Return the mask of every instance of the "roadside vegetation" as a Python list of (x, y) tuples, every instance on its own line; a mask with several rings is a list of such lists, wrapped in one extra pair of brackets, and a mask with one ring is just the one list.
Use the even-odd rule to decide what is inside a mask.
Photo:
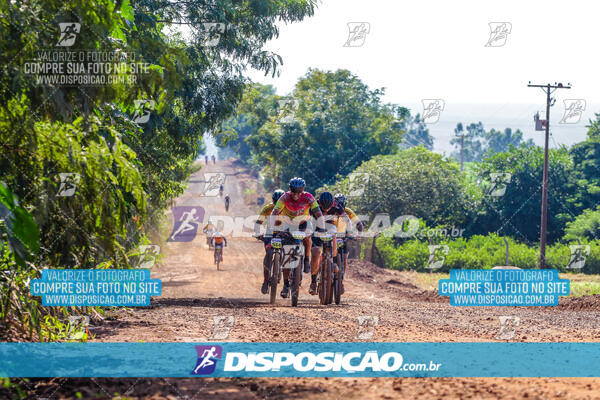
[[(362, 254), (381, 266), (403, 270), (428, 271), (429, 245), (448, 246), (448, 254), (444, 256), (442, 272), (452, 268), (488, 268), (505, 264), (505, 238), (510, 244), (509, 264), (523, 268), (533, 268), (538, 266), (543, 149), (524, 139), (520, 130), (486, 130), (482, 122), (458, 124), (453, 134), (464, 135), (464, 169), (460, 171), (460, 140), (452, 139), (455, 150), (450, 157), (431, 152), (433, 140), (419, 115), (400, 105), (382, 103), (383, 89), (370, 89), (348, 70), (324, 71), (311, 69), (298, 81), (294, 90), (286, 96), (277, 95), (274, 87), (255, 84), (247, 86), (236, 114), (221, 126), (219, 138), (223, 151), (236, 154), (245, 163), (265, 177), (263, 183), (266, 189), (284, 188), (290, 177), (301, 176), (306, 179), (308, 190), (316, 194), (325, 190), (347, 194), (351, 208), (358, 214), (366, 216), (367, 226), (379, 222), (383, 213), (392, 221), (401, 216), (410, 216), (420, 220), (422, 235), (399, 237), (393, 233), (406, 228), (394, 225), (375, 239), (377, 252), (372, 252), (370, 240), (363, 241)], [(600, 196), (600, 114), (589, 122), (587, 139), (570, 147), (563, 146), (549, 150), (549, 205), (547, 263), (550, 268), (593, 274), (600, 274)], [(582, 268), (573, 268), (573, 254), (585, 261)]]
[[(247, 82), (243, 72), (248, 66), (272, 75), (277, 74), (282, 61), (279, 55), (263, 50), (262, 45), (279, 34), (278, 23), (293, 23), (313, 14), (316, 2), (310, 0), (228, 1), (195, 0), (173, 3), (153, 0), (131, 1), (91, 1), (3, 2), (0, 6), (0, 57), (4, 68), (0, 78), (0, 209), (2, 241), (0, 247), (0, 336), (20, 335), (39, 340), (60, 340), (71, 335), (65, 324), (68, 315), (77, 314), (83, 310), (46, 308), (28, 294), (28, 280), (39, 277), (41, 268), (129, 268), (137, 262), (140, 245), (148, 244), (171, 200), (183, 192), (186, 179), (194, 168), (193, 163), (203, 151), (202, 135), (215, 131), (231, 114), (240, 100)], [(126, 56), (145, 67), (132, 72), (133, 80), (112, 82), (99, 86), (64, 86), (38, 85), (34, 76), (26, 72), (24, 66), (49, 49), (68, 51), (56, 45), (62, 35), (60, 23), (79, 23), (74, 50)], [(223, 24), (229, 28), (219, 34), (217, 43), (205, 44), (214, 33), (208, 30), (206, 21)], [(147, 108), (150, 117), (143, 123), (134, 117), (140, 102), (154, 105)], [(67, 177), (75, 192), (65, 195), (62, 191)], [(182, 21), (187, 28), (185, 36), (178, 31)]]

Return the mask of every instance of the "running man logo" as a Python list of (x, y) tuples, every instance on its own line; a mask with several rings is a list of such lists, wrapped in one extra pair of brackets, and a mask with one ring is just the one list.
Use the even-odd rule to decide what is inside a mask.
[(78, 315), (80, 316), (68, 316), (68, 322), (67, 331), (70, 333), (67, 339), (72, 340), (78, 340), (83, 339), (88, 328), (90, 321), (89, 316), (84, 316)]
[(366, 39), (366, 35), (370, 32), (370, 24), (367, 22), (349, 22), (347, 24), (349, 32), (347, 40), (343, 47), (360, 47), (364, 45)]
[(379, 316), (358, 316), (358, 331), (355, 339), (362, 340), (368, 340), (372, 338), (374, 334), (375, 327), (378, 326), (379, 320)]
[(354, 172), (348, 176), (349, 180), (349, 187), (352, 189), (348, 191), (347, 197), (359, 197), (364, 193), (365, 189), (369, 182), (370, 174), (366, 173)]
[(222, 355), (222, 347), (217, 345), (202, 345), (200, 346), (195, 346), (198, 357), (197, 361), (196, 366), (190, 375), (209, 375), (215, 372), (217, 361), (221, 359)]
[(203, 219), (204, 213), (204, 209), (199, 206), (177, 206), (172, 208), (174, 224), (173, 230), (167, 241), (170, 242), (191, 242), (195, 238), (200, 224)]
[(58, 191), (57, 196), (62, 197), (68, 197), (73, 196), (77, 188), (77, 186), (80, 180), (80, 174), (76, 173), (59, 173), (60, 182), (60, 186)]
[(205, 42), (204, 41), (204, 46), (208, 47), (212, 47), (217, 46), (221, 38), (221, 34), (224, 34), (226, 30), (226, 25), (223, 23), (208, 22), (202, 24), (203, 30), (203, 34)]
[(582, 115), (586, 108), (586, 101), (582, 99), (564, 99), (565, 110), (563, 116), (559, 123), (562, 124), (577, 124), (580, 120)]
[(512, 30), (512, 24), (508, 22), (491, 22), (488, 24), (490, 28), (490, 37), (485, 46), (486, 47), (501, 47), (505, 45), (508, 37)]
[(283, 97), (278, 100), (279, 108), (279, 114), (281, 122), (286, 123), (293, 123), (295, 120), (295, 112), (299, 104), (298, 100), (291, 97)]
[(160, 246), (156, 245), (141, 245), (140, 248), (140, 255), (138, 263), (136, 268), (144, 269), (148, 269), (152, 267), (155, 263), (156, 259), (160, 252)]
[(445, 256), (441, 256), (441, 259), (435, 260), (436, 256), (436, 250), (441, 250), (437, 253), (439, 254), (440, 252), (447, 256), (450, 248), (446, 245), (429, 245), (429, 255), (428, 266), (425, 268), (432, 269), (438, 269), (442, 267), (445, 260)]
[(574, 269), (582, 269), (585, 264), (587, 256), (589, 256), (590, 252), (590, 246), (588, 245), (580, 246), (582, 245), (570, 245), (570, 253), (571, 253), (567, 268)]
[(143, 99), (141, 100), (134, 100), (134, 113), (132, 119), (135, 123), (140, 124), (144, 124), (148, 122), (150, 118), (151, 112), (155, 106), (155, 100), (149, 100)]
[(219, 195), (220, 187), (225, 184), (225, 173), (205, 173), (204, 176), (205, 186), (203, 192), (203, 196), (211, 197), (215, 197)]
[(490, 173), (491, 184), (490, 188), (487, 192), (488, 196), (495, 197), (500, 197), (504, 195), (507, 188), (507, 184), (511, 183), (512, 174), (508, 173)]
[(499, 316), (500, 328), (496, 337), (500, 340), (509, 340), (513, 338), (516, 332), (516, 328), (520, 323), (520, 317), (514, 316)]
[(80, 23), (68, 22), (66, 23), (59, 23), (60, 35), (59, 39), (56, 46), (63, 47), (70, 47), (75, 43), (77, 36), (80, 32)]
[(444, 110), (445, 104), (444, 100), (440, 99), (422, 99), (423, 109), (422, 117), (422, 121), (426, 124), (434, 124), (438, 122), (442, 111)]
[(220, 315), (213, 317), (213, 332), (211, 338), (213, 340), (222, 340), (227, 339), (235, 321), (234, 316), (230, 315)]

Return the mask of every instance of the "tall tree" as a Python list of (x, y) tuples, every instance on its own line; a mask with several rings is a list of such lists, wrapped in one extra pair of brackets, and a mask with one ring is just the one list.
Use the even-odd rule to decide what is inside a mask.
[(326, 71), (311, 69), (297, 84), (288, 104), (278, 115), (270, 118), (257, 133), (249, 136), (246, 140), (252, 149), (255, 163), (264, 166), (263, 174), (278, 183), (297, 175), (304, 177), (310, 190), (335, 181), (337, 175), (346, 175), (362, 162), (378, 154), (389, 154), (397, 151), (403, 134), (402, 122), (408, 115), (408, 109), (391, 104), (384, 104), (381, 99), (385, 89), (371, 90), (355, 75), (346, 70)]
[(434, 139), (430, 134), (426, 124), (418, 112), (414, 117), (409, 115), (406, 119), (405, 128), (406, 131), (401, 142), (401, 148), (405, 149), (421, 145), (427, 149), (432, 151)]
[[(539, 242), (542, 171), (544, 151), (541, 147), (523, 144), (519, 147), (510, 146), (509, 151), (492, 155), (476, 166), (476, 174), (485, 193), (478, 215), (469, 229), (470, 234), (486, 234), (491, 231), (504, 235), (509, 235), (519, 241), (531, 244)], [(563, 236), (565, 224), (570, 219), (570, 211), (567, 200), (571, 194), (570, 185), (572, 177), (573, 163), (566, 148), (562, 147), (558, 149), (551, 149), (549, 153), (549, 200), (548, 241), (555, 241)]]
[(223, 123), (217, 137), (217, 144), (221, 147), (233, 151), (242, 162), (247, 163), (251, 160), (251, 148), (246, 142), (246, 138), (257, 133), (258, 129), (264, 125), (270, 117), (277, 115), (278, 110), (284, 103), (280, 96), (275, 95), (275, 89), (272, 85), (248, 84), (245, 90), (241, 101), (236, 109), (236, 114)]
[(600, 202), (600, 114), (595, 114), (595, 120), (590, 120), (590, 125), (588, 125), (587, 139), (572, 146), (570, 151), (574, 164), (574, 181), (573, 183), (571, 203), (576, 210), (581, 211), (587, 209), (594, 209)]
[(523, 133), (518, 129), (513, 132), (511, 128), (505, 128), (504, 131), (499, 131), (492, 129), (484, 134), (486, 141), (486, 153), (490, 154), (507, 151), (511, 145), (514, 146), (518, 146), (524, 143), (528, 146), (533, 146), (535, 145), (532, 138), (525, 142), (523, 140)]
[(455, 147), (455, 151), (451, 155), (460, 161), (461, 143), (460, 135), (465, 136), (462, 140), (463, 152), (463, 162), (480, 161), (484, 153), (484, 135), (485, 133), (482, 122), (477, 123), (472, 123), (463, 128), (463, 123), (458, 123), (455, 129), (455, 137), (451, 139), (450, 143)]

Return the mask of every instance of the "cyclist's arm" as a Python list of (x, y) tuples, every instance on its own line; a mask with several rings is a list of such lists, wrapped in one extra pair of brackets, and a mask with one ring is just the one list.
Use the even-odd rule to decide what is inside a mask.
[(286, 196), (285, 194), (279, 198), (277, 202), (274, 206), (271, 212), (271, 215), (275, 216), (280, 215), (283, 211), (285, 207), (284, 200), (283, 202), (283, 197)]
[(363, 231), (364, 227), (363, 223), (353, 211), (353, 210), (349, 208), (345, 208), (345, 211), (348, 216), (354, 225), (356, 225), (358, 231), (361, 232)]
[(316, 231), (322, 232), (326, 232), (325, 222), (323, 214), (316, 200), (311, 204), (309, 211), (312, 216), (316, 219)]

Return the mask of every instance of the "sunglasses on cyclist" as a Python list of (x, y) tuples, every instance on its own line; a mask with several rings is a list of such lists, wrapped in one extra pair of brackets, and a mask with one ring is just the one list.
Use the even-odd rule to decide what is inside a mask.
[(290, 188), (290, 191), (293, 193), (302, 193), (304, 190), (304, 188)]

